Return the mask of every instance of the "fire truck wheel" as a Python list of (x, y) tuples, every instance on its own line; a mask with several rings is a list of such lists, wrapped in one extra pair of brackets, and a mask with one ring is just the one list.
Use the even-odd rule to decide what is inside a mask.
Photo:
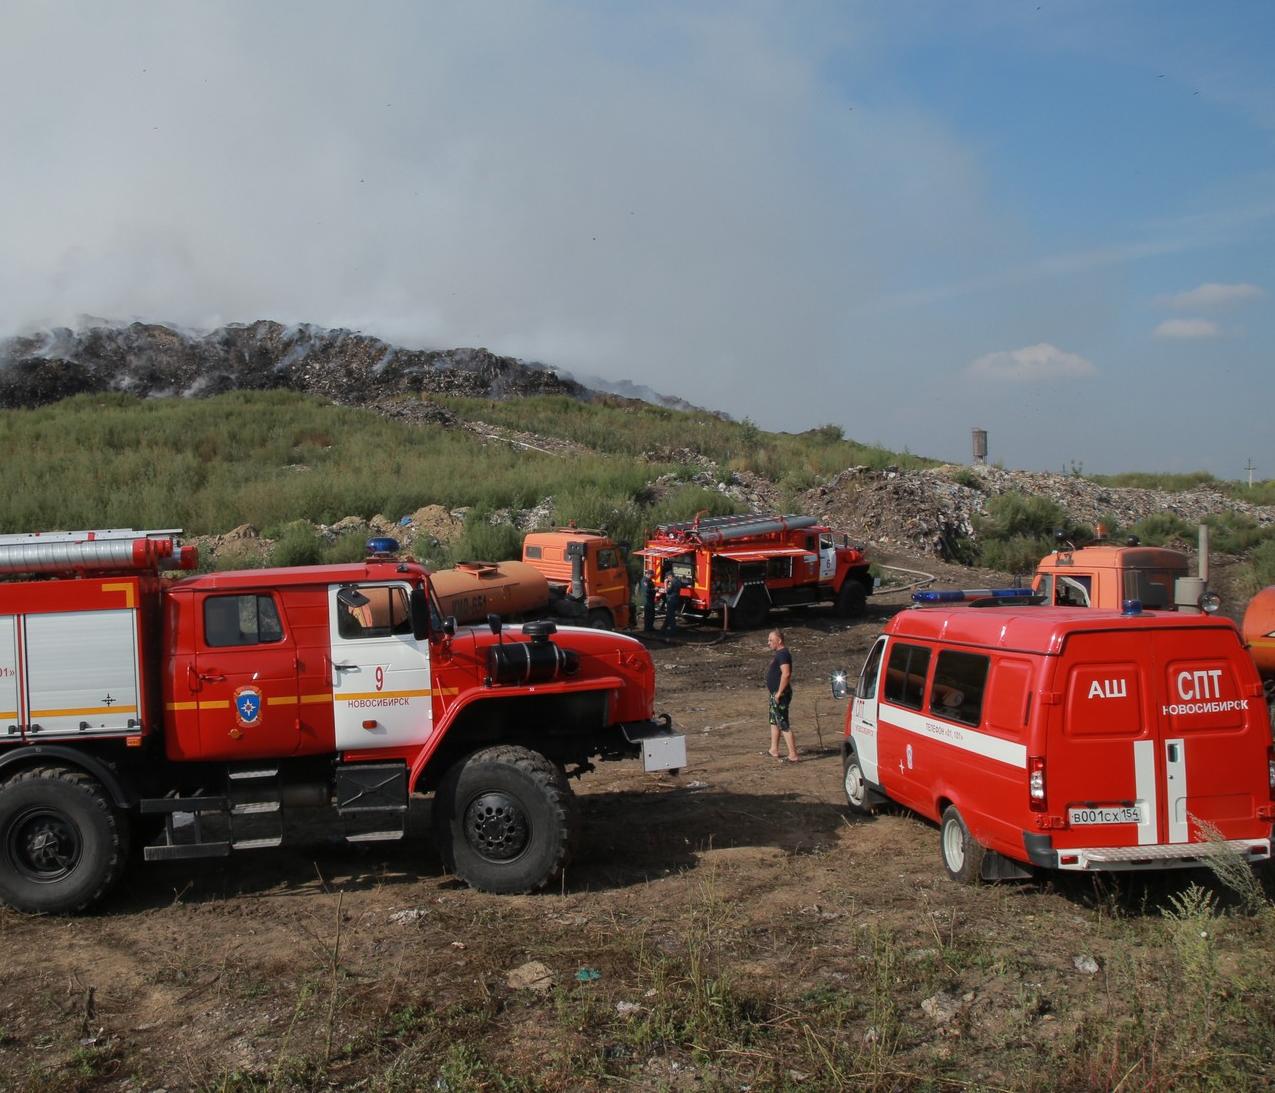
[(870, 815), (877, 811), (878, 802), (875, 795), (866, 785), (858, 757), (852, 753), (847, 755), (844, 765), (844, 773), (843, 784), (848, 804), (852, 812), (862, 815)]
[(128, 819), (116, 812), (98, 782), (84, 772), (58, 767), (24, 770), (0, 787), (0, 899), (11, 906), (29, 913), (67, 914), (81, 911), (100, 899), (119, 878), (127, 858)]
[(561, 874), (573, 851), (579, 825), (577, 805), (562, 769), (537, 752), (518, 746), (504, 745), (481, 750), (461, 760), (447, 773), (434, 798), (433, 823), (436, 841), (447, 869), (476, 889), (497, 894), (524, 893), (539, 889)]
[(613, 616), (610, 610), (606, 608), (595, 608), (588, 611), (586, 622), (587, 626), (595, 629), (611, 631), (615, 629)]
[(866, 611), (866, 592), (862, 584), (858, 580), (846, 579), (837, 597), (836, 606), (837, 614), (842, 617), (849, 618), (861, 617)]
[(745, 590), (732, 614), (732, 622), (741, 629), (755, 629), (764, 625), (769, 615), (770, 604), (764, 591), (756, 587), (752, 587)]
[(985, 850), (970, 834), (956, 806), (949, 805), (942, 814), (940, 833), (940, 846), (944, 867), (950, 877), (959, 883), (971, 885), (979, 882)]

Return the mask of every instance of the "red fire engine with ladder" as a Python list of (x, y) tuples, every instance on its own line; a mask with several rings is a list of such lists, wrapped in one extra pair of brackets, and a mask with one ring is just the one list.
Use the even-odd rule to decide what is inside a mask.
[(495, 616), (482, 628), (460, 628), (438, 610), (425, 567), (393, 557), (394, 540), (373, 540), (365, 563), (179, 576), (197, 566), (196, 548), (179, 544), (179, 531), (102, 531), (0, 536), (0, 901), (27, 912), (75, 912), (97, 902), (119, 877), (135, 845), (148, 861), (194, 858), (283, 843), (293, 807), (328, 807), (342, 819), (349, 842), (402, 838), (411, 793), (433, 791), (433, 830), (447, 868), (475, 887), (492, 892), (532, 891), (562, 872), (580, 826), (567, 778), (592, 769), (592, 760), (643, 756), (648, 771), (685, 766), (685, 740), (654, 714), (654, 672), (650, 656), (637, 641), (620, 635), (544, 622), (505, 628)]
[(693, 521), (661, 525), (638, 554), (644, 557), (644, 571), (649, 579), (662, 583), (670, 572), (681, 584), (682, 611), (702, 618), (717, 610), (727, 614), (729, 622), (744, 629), (764, 626), (771, 608), (829, 602), (845, 617), (861, 616), (874, 584), (863, 549), (851, 545), (844, 536), (838, 545), (830, 528), (813, 517), (794, 515), (752, 515), (709, 518), (696, 517)]

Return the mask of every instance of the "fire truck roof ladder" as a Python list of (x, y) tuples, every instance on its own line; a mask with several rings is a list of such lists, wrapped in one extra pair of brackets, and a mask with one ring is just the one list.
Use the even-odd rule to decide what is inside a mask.
[(757, 536), (770, 533), (797, 530), (817, 525), (819, 521), (814, 517), (795, 515), (767, 517), (754, 514), (739, 516), (714, 517), (700, 520), (662, 525), (657, 530), (663, 534), (709, 542)]

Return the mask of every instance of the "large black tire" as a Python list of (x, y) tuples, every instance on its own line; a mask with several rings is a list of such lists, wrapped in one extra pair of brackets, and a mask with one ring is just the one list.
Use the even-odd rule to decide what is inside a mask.
[(588, 611), (586, 625), (591, 628), (602, 630), (613, 631), (615, 627), (613, 613), (607, 608), (593, 608)]
[(23, 771), (0, 786), (0, 901), (26, 913), (65, 914), (82, 911), (102, 899), (121, 875), (128, 856), (129, 829), (126, 817), (115, 810), (99, 783), (85, 772), (59, 767), (44, 767)]
[(540, 888), (561, 875), (571, 857), (578, 836), (579, 822), (575, 799), (561, 769), (539, 753), (518, 746), (504, 745), (483, 749), (460, 760), (444, 777), (433, 802), (433, 828), (438, 848), (448, 870), (476, 889), (499, 894), (526, 893)]
[(769, 600), (764, 590), (759, 587), (754, 586), (744, 589), (737, 605), (731, 612), (731, 621), (734, 626), (741, 629), (754, 629), (762, 627), (768, 619), (770, 608)]
[(949, 805), (942, 814), (940, 829), (940, 849), (944, 868), (950, 878), (962, 884), (970, 885), (977, 884), (981, 878), (981, 867), (986, 852), (984, 847), (971, 836), (963, 819), (954, 805)]
[(850, 751), (845, 757), (843, 764), (843, 786), (850, 811), (860, 815), (871, 815), (877, 811), (881, 803), (878, 795), (867, 786), (857, 755)]
[(855, 618), (862, 617), (866, 611), (866, 590), (860, 582), (849, 576), (844, 582), (836, 600), (836, 611), (839, 616), (846, 618)]

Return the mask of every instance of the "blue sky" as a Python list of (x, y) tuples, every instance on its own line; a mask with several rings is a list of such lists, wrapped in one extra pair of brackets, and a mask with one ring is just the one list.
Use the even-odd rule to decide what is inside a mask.
[(878, 3), (378, 3), (63, 4), (15, 1), (0, 9), (0, 96), (0, 140), (9, 152), (0, 179), (0, 332), (76, 321), (83, 315), (171, 322), (195, 328), (260, 318), (349, 326), (412, 346), (479, 345), (583, 374), (630, 380), (782, 430), (835, 422), (854, 438), (952, 460), (968, 459), (970, 428), (988, 429), (992, 459), (1020, 468), (1189, 471), (1275, 477), (1272, 370), (1275, 340), (1275, 5), (1268, 2)]

